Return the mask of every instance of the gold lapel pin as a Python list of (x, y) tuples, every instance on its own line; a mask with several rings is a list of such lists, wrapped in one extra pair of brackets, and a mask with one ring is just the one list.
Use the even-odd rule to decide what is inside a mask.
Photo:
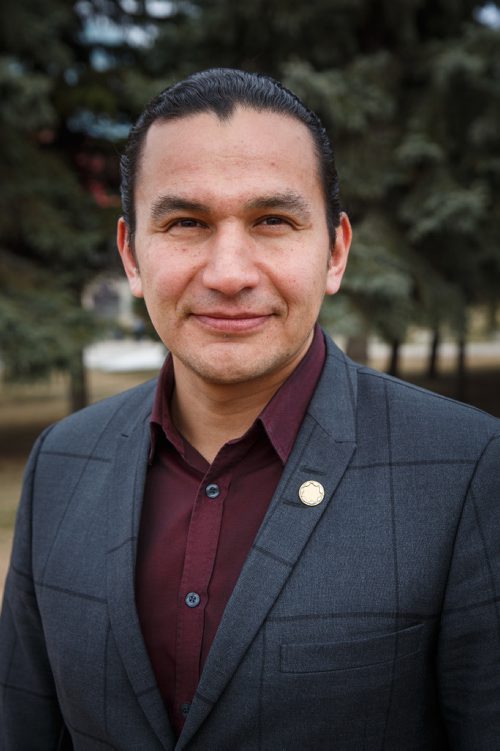
[(308, 480), (301, 485), (299, 489), (299, 497), (302, 502), (303, 503), (308, 506), (314, 506), (318, 505), (323, 501), (325, 493), (324, 488), (319, 482), (312, 480)]

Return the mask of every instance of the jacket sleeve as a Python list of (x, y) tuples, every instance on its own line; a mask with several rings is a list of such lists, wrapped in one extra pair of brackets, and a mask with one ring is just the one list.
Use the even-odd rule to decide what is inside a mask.
[(60, 751), (73, 748), (61, 715), (44, 639), (43, 629), (38, 609), (32, 571), (31, 548), (31, 515), (37, 460), (46, 432), (38, 440), (33, 449), (26, 469), (22, 495), (17, 517), (12, 556), (6, 583), (0, 626), (0, 751), (20, 751), (27, 748), (31, 751), (52, 749)]
[(437, 659), (439, 684), (442, 708), (451, 748), (455, 751), (490, 751), (499, 747), (500, 731), (500, 435), (489, 440), (477, 464), (469, 486), (457, 532), (444, 601)]

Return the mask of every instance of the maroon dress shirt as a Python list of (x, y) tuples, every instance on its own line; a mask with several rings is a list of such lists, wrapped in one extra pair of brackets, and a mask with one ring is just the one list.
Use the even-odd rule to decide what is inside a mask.
[(175, 732), (180, 734), (204, 664), (225, 608), (278, 483), (324, 365), (326, 345), (321, 331), (317, 325), (312, 344), (303, 359), (243, 436), (224, 444), (211, 465), (181, 435), (173, 424), (169, 408), (174, 382), (172, 362), (167, 358), (160, 375), (151, 418), (151, 451), (142, 511), (136, 570), (136, 601), (142, 631), (156, 679)]

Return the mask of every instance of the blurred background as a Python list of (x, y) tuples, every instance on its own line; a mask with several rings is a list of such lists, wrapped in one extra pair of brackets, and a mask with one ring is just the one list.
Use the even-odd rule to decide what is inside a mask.
[(273, 75), (292, 88), (319, 114), (333, 139), (344, 204), (354, 226), (354, 246), (342, 293), (324, 304), (321, 321), (348, 354), (385, 370), (500, 415), (500, 4), (470, 0), (82, 0), (3, 0), (0, 12), (0, 579), (7, 561), (22, 469), (32, 441), (44, 426), (75, 409), (154, 375), (164, 356), (140, 304), (132, 302), (118, 264), (114, 236), (119, 207), (118, 158), (130, 126), (153, 93), (193, 71), (214, 66), (232, 66)]

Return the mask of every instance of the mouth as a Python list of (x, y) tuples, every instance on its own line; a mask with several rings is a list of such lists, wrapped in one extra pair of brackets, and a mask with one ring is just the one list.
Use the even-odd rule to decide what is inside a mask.
[(228, 334), (248, 333), (261, 328), (272, 317), (271, 314), (259, 314), (247, 312), (241, 312), (237, 314), (230, 314), (222, 312), (212, 312), (208, 313), (196, 313), (192, 315), (200, 325), (211, 330)]

